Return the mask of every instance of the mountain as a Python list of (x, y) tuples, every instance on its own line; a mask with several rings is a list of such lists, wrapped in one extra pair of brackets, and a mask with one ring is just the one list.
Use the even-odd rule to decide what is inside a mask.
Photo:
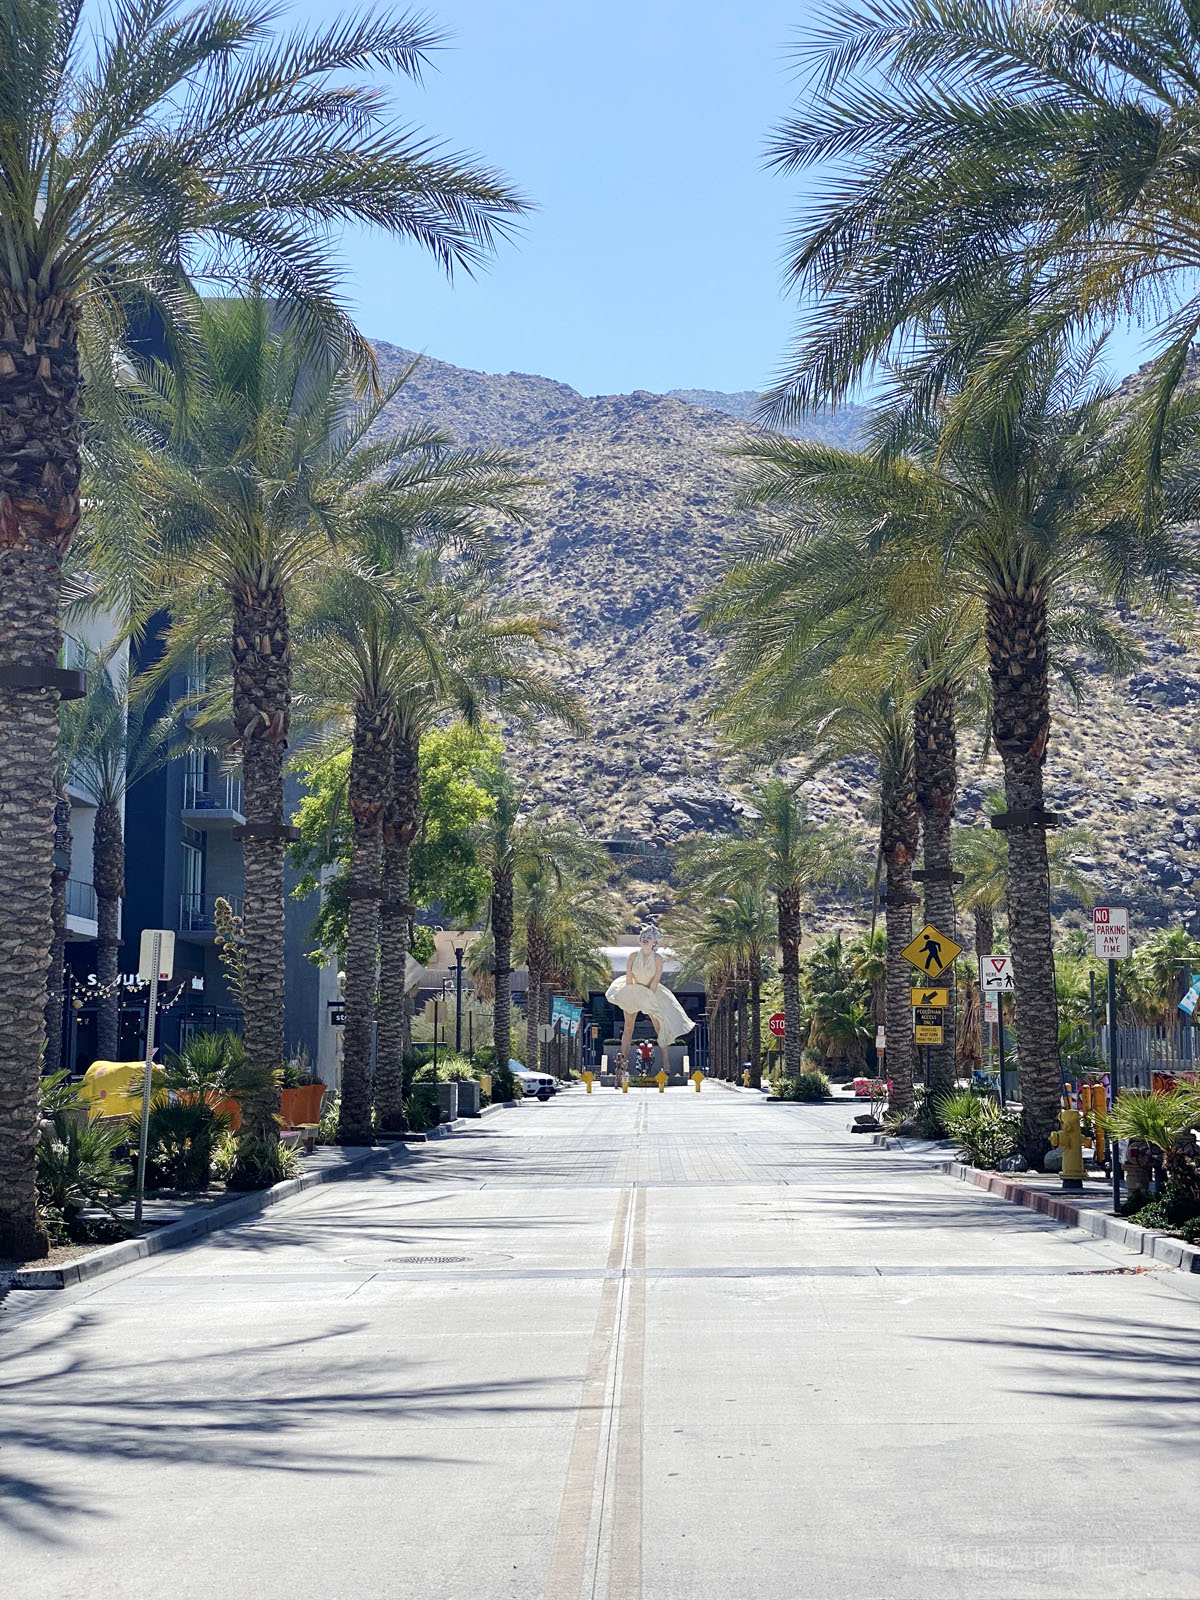
[[(530, 522), (509, 530), (508, 570), (514, 591), (542, 602), (561, 622), (572, 651), (562, 669), (587, 701), (593, 729), (582, 739), (548, 726), (534, 746), (519, 747), (530, 794), (641, 860), (645, 878), (663, 877), (666, 850), (686, 832), (732, 827), (746, 805), (746, 774), (719, 752), (700, 708), (717, 672), (718, 649), (696, 626), (691, 606), (716, 579), (738, 534), (737, 490), (740, 466), (730, 453), (747, 433), (754, 395), (699, 391), (585, 397), (563, 383), (528, 374), (488, 375), (423, 357), (387, 410), (386, 427), (432, 422), (462, 442), (507, 449), (544, 485), (529, 494)], [(1076, 851), (1076, 864), (1099, 898), (1131, 907), (1135, 920), (1194, 919), (1192, 886), (1200, 848), (1200, 666), (1166, 629), (1129, 615), (1124, 619), (1140, 639), (1146, 660), (1128, 681), (1112, 681), (1080, 657), (1081, 701), (1060, 694), (1046, 774), (1050, 807), (1091, 831)], [(871, 764), (861, 759), (805, 783), (814, 816), (839, 820), (871, 849), (873, 790)], [(1000, 783), (997, 762), (978, 760), (981, 741), (964, 729), (960, 823), (983, 825), (983, 797)], [(377, 342), (384, 376), (395, 377), (412, 366), (411, 353)], [(643, 909), (669, 905), (669, 890), (643, 893)], [(819, 415), (797, 430), (817, 438), (832, 419)], [(834, 414), (846, 428), (858, 421), (849, 407)], [(847, 907), (829, 905), (822, 920), (844, 918)]]
[[(782, 432), (840, 447), (853, 448), (858, 443), (868, 415), (867, 408), (847, 402), (835, 410), (824, 410), (811, 413), (800, 423), (783, 427)], [(730, 393), (696, 389), (676, 389), (668, 391), (669, 396), (701, 409), (711, 410), (727, 414), (752, 427), (756, 425), (756, 414), (761, 395), (752, 390)]]

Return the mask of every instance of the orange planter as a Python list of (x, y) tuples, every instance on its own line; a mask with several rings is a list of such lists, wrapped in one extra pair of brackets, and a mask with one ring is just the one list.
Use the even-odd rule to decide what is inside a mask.
[(281, 1110), (284, 1126), (294, 1128), (319, 1122), (321, 1104), (325, 1091), (325, 1087), (322, 1082), (297, 1088), (281, 1090)]

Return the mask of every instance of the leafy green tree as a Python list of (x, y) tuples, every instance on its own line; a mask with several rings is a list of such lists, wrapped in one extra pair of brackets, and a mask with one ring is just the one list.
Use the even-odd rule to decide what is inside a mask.
[(701, 896), (684, 922), (684, 936), (690, 954), (682, 970), (699, 975), (710, 973), (733, 983), (738, 1015), (739, 1033), (744, 1049), (748, 1044), (752, 1087), (762, 1088), (762, 986), (765, 973), (773, 955), (778, 928), (777, 909), (769, 888), (760, 878), (744, 881), (724, 894)]
[[(0, 839), (0, 890), (7, 930), (0, 940), (0, 1253), (37, 1256), (49, 1247), (34, 1204), (36, 1097), (49, 947), (62, 564), (80, 522), (84, 384), (99, 395), (121, 368), (110, 353), (127, 311), (166, 322), (178, 350), (188, 344), (192, 308), (177, 294), (183, 274), (219, 286), (255, 287), (290, 314), (299, 332), (363, 349), (337, 298), (340, 263), (330, 233), (363, 221), (428, 249), (446, 270), (483, 260), (523, 202), (498, 176), (463, 159), (438, 153), (395, 117), (374, 78), (382, 71), (417, 76), (438, 38), (419, 17), (386, 13), (348, 14), (324, 28), (275, 32), (275, 13), (256, 0), (205, 0), (189, 12), (172, 0), (133, 0), (114, 9), (44, 0), (14, 0), (0, 19), (0, 422), (7, 445), (0, 460), (0, 787), (15, 798)], [(126, 506), (144, 486), (131, 478)]]
[(540, 1058), (538, 1025), (548, 1022), (555, 974), (588, 947), (597, 947), (614, 939), (617, 927), (600, 887), (608, 870), (608, 855), (573, 826), (532, 816), (516, 824), (518, 834), (514, 856), (514, 916), (519, 948), (527, 968), (525, 1064), (535, 1068)]
[[(461, 721), (425, 732), (420, 749), (421, 811), (412, 882), (412, 902), (416, 910), (426, 910), (436, 902), (445, 906), (449, 921), (459, 926), (472, 920), (488, 891), (489, 878), (477, 840), (479, 828), (486, 827), (494, 801), (490, 787), (501, 762), (503, 748), (498, 736), (486, 725), (475, 728)], [(332, 957), (343, 960), (347, 942), (348, 885), (353, 829), (348, 804), (349, 750), (332, 755), (321, 747), (299, 757), (296, 766), (306, 790), (295, 812), (302, 839), (291, 849), (291, 859), (305, 871), (292, 893), (299, 900), (321, 890), (321, 906), (314, 921), (312, 961), (322, 965)]]

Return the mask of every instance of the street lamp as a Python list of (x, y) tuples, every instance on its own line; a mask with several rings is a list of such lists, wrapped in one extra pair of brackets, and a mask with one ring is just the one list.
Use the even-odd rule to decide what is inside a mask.
[(460, 945), (455, 947), (456, 1018), (455, 1034), (456, 1038), (456, 1052), (461, 1054), (462, 1046), (461, 1012), (462, 1002), (463, 966), (464, 947)]

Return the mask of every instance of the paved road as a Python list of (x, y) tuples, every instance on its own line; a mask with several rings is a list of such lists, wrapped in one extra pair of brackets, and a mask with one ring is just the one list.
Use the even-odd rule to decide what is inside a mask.
[(203, 1244), (64, 1294), (10, 1296), (0, 1319), (0, 1593), (15, 1600), (169, 1596), (179, 1600), (839, 1600), (1200, 1597), (1197, 1303), (1164, 1272), (1133, 1274), (1134, 1258), (845, 1136), (845, 1108), (776, 1107), (710, 1085), (703, 1093), (569, 1095), (502, 1114), (369, 1178), (314, 1191)]

